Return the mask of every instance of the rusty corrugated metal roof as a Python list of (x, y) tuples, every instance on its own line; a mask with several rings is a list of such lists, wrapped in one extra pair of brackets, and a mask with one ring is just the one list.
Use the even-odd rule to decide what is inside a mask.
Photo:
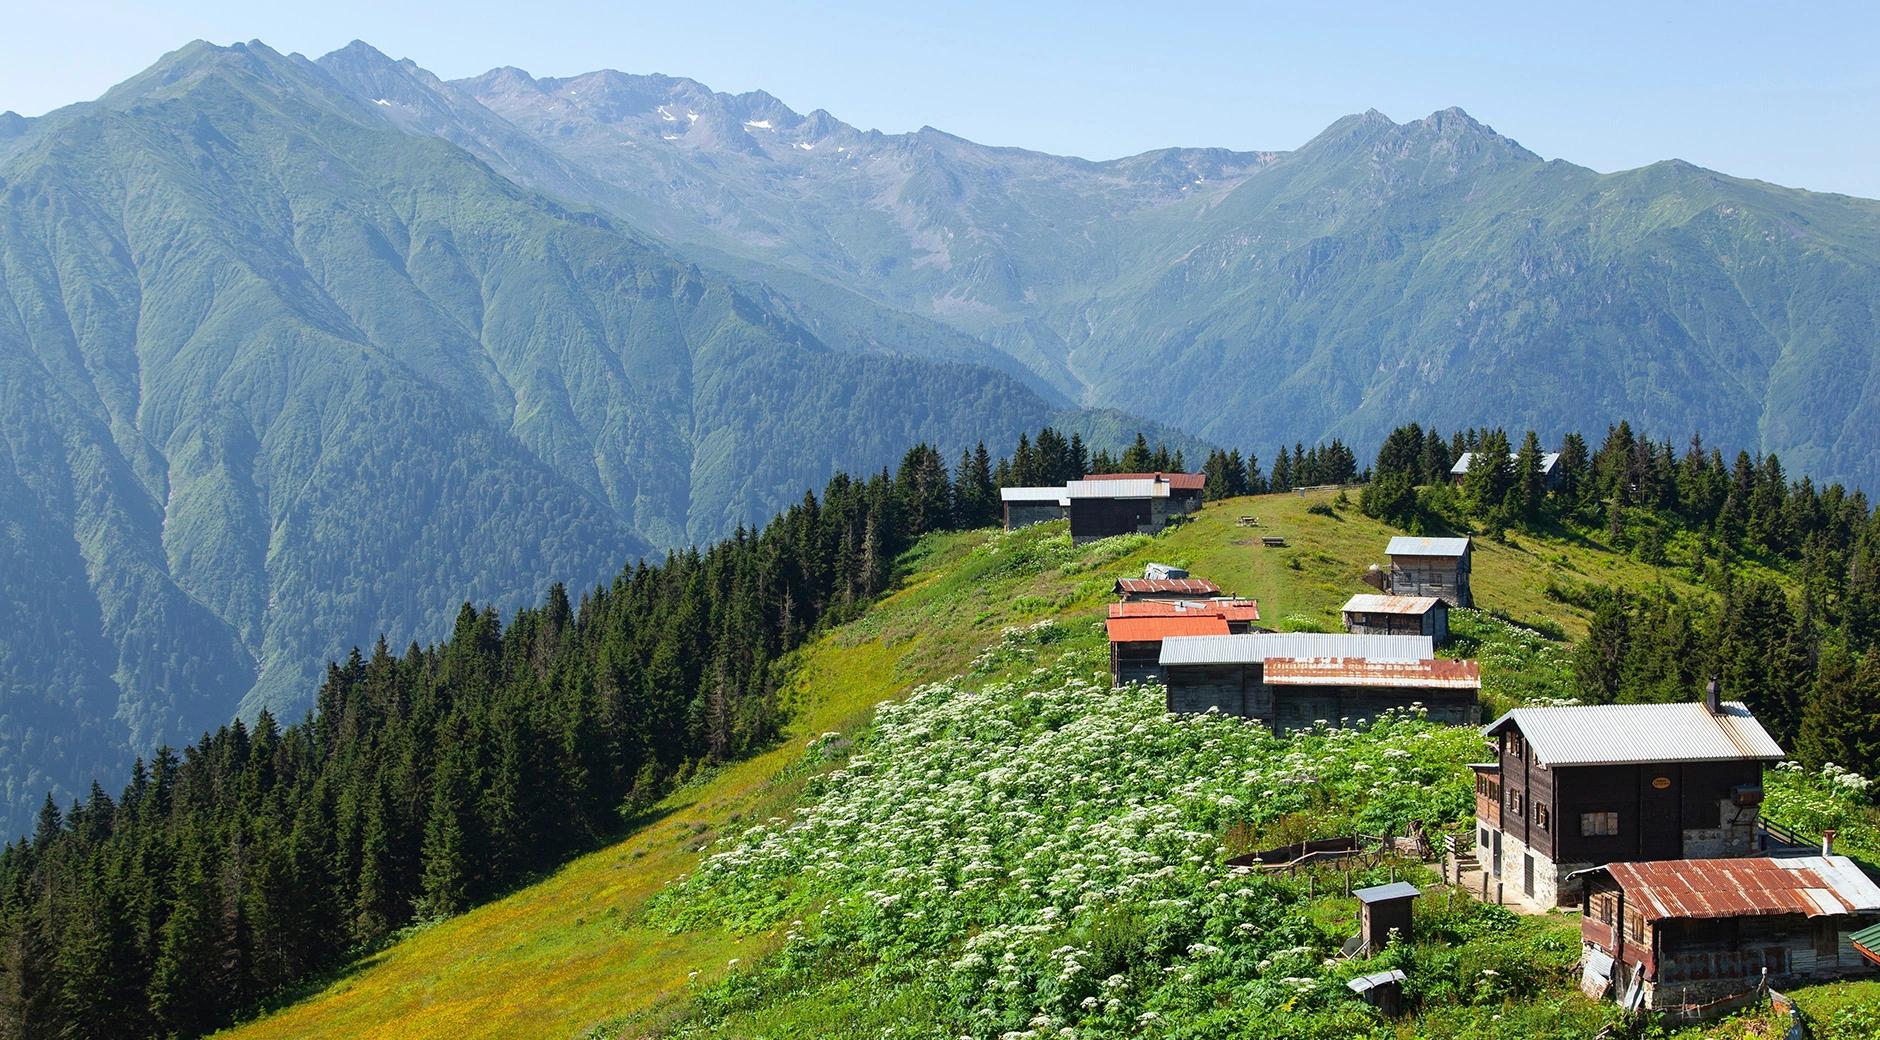
[(1082, 479), (1092, 481), (1119, 480), (1165, 480), (1173, 490), (1199, 490), (1204, 489), (1206, 478), (1204, 473), (1143, 473), (1088, 474)]
[(1109, 604), (1109, 616), (1115, 618), (1165, 616), (1217, 616), (1231, 622), (1249, 622), (1261, 620), (1257, 601), (1243, 598), (1210, 598), (1189, 600), (1141, 600)]
[(1168, 637), (1187, 636), (1225, 635), (1229, 633), (1228, 622), (1219, 616), (1163, 616), (1111, 618), (1105, 622), (1110, 642), (1159, 642)]
[(1280, 658), (1267, 660), (1264, 667), (1264, 682), (1270, 685), (1287, 686), (1365, 686), (1399, 688), (1480, 689), (1480, 669), (1478, 663), (1472, 660), (1430, 659), (1415, 661), (1387, 661), (1348, 657), (1344, 658)]
[(1117, 580), (1114, 589), (1115, 593), (1124, 595), (1163, 594), (1171, 593), (1201, 597), (1216, 596), (1221, 590), (1210, 580), (1194, 578), (1168, 579), (1147, 579), (1126, 578)]
[(1434, 658), (1432, 638), (1428, 636), (1307, 633), (1251, 633), (1214, 637), (1172, 637), (1163, 643), (1161, 665), (1263, 664), (1275, 659), (1362, 658), (1374, 661), (1416, 662)]
[(1420, 616), (1442, 602), (1438, 597), (1397, 596), (1374, 594), (1358, 594), (1351, 597), (1341, 609), (1346, 613), (1378, 613)]
[(1813, 856), (1809, 857), (1696, 859), (1608, 864), (1594, 870), (1606, 873), (1623, 889), (1628, 904), (1639, 909), (1648, 921), (1791, 915), (1811, 917), (1880, 912), (1880, 888), (1845, 856)]

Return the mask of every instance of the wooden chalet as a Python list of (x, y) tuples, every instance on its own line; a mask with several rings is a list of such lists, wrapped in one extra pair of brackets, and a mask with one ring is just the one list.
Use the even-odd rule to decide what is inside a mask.
[(1510, 711), (1483, 730), (1493, 746), (1496, 760), (1476, 765), (1478, 853), (1491, 877), (1506, 879), (1505, 895), (1538, 906), (1570, 905), (1580, 898), (1571, 874), (1602, 863), (1749, 856), (1758, 852), (1762, 770), (1785, 755), (1743, 704), (1712, 699), (1707, 702), (1523, 708)]
[(1009, 487), (1000, 489), (1005, 531), (1009, 531), (1039, 523), (1065, 519), (1068, 511), (1065, 487), (1060, 486), (1045, 487)]
[(1133, 533), (1157, 534), (1174, 518), (1182, 518), (1200, 508), (1204, 478), (1201, 474), (1113, 474), (1092, 476), (1065, 484), (1065, 491), (1073, 544)]
[(1202, 600), (1172, 600), (1150, 599), (1111, 604), (1106, 626), (1109, 639), (1112, 681), (1117, 687), (1130, 682), (1162, 681), (1159, 660), (1162, 640), (1171, 636), (1222, 635), (1247, 632), (1259, 619), (1258, 604), (1251, 600), (1219, 598)]
[(1453, 606), (1467, 608), (1474, 606), (1470, 590), (1471, 542), (1468, 538), (1436, 538), (1399, 536), (1391, 538), (1386, 551), (1390, 558), (1389, 592), (1394, 596), (1439, 598)]
[(1448, 641), (1448, 605), (1440, 598), (1428, 596), (1404, 596), (1369, 594), (1351, 596), (1341, 609), (1347, 632), (1364, 635), (1428, 635), (1439, 647)]
[(1429, 637), (1299, 633), (1252, 633), (1243, 635), (1164, 638), (1160, 657), (1169, 711), (1183, 713), (1214, 711), (1259, 720), (1282, 733), (1321, 724), (1339, 725), (1373, 719), (1384, 711), (1421, 705), (1435, 720), (1466, 725), (1476, 718), (1481, 675), (1475, 661), (1435, 660)]
[(1675, 1022), (1714, 1018), (1762, 998), (1767, 985), (1820, 981), (1858, 975), (1880, 975), (1880, 968), (1858, 947), (1858, 938), (1880, 928), (1880, 889), (1850, 858), (1823, 855), (1779, 858), (1699, 859), (1614, 863), (1582, 871), (1582, 987), (1591, 997), (1610, 997), (1630, 1009), (1656, 1011)]

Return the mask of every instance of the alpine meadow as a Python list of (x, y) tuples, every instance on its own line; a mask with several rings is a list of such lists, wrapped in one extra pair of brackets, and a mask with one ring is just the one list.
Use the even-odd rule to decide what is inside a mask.
[[(340, 1038), (1523, 1038), (1880, 1040), (1880, 513), (1880, 200), (1787, 187), (1671, 159), (1607, 173), (1534, 152), (1454, 106), (1400, 123), (1374, 110), (1339, 118), (1292, 150), (1173, 146), (1102, 160), (978, 143), (931, 126), (896, 134), (668, 73), (433, 72), (357, 41), (315, 59), (255, 41), (185, 44), (93, 99), (0, 124), (0, 1040)], [(451, 10), (467, 40), (496, 25)]]

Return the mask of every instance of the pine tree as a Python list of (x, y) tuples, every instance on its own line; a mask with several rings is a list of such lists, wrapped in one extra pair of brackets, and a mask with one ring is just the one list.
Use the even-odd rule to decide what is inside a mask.
[(1118, 463), (1118, 471), (1128, 473), (1149, 472), (1153, 470), (1153, 457), (1144, 434), (1138, 431), (1132, 445), (1125, 450)]
[(1543, 503), (1544, 491), (1541, 468), (1543, 455), (1537, 434), (1532, 430), (1528, 430), (1513, 464), (1514, 490), (1519, 515), (1523, 521), (1531, 522), (1538, 518)]
[(1844, 646), (1831, 642), (1821, 648), (1815, 682), (1804, 703), (1801, 722), (1793, 751), (1796, 758), (1808, 769), (1817, 770), (1827, 763), (1847, 763), (1847, 746), (1844, 741), (1845, 713), (1856, 678), (1858, 661)]

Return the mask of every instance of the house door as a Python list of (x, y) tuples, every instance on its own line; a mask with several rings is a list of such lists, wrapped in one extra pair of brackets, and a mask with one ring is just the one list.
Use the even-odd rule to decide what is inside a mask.
[(1502, 873), (1502, 840), (1503, 836), (1501, 831), (1497, 830), (1493, 833), (1492, 850), (1492, 876), (1499, 878)]

